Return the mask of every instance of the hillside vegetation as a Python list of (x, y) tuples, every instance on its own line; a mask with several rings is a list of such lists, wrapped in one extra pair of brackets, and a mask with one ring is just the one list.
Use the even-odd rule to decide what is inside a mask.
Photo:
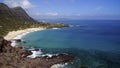
[(6, 5), (4, 3), (0, 3), (0, 36), (5, 36), (9, 31), (13, 31), (21, 29), (29, 28), (34, 27), (43, 27), (47, 28), (58, 27), (62, 27), (67, 26), (69, 25), (61, 24), (53, 24), (47, 23), (39, 22), (30, 17), (25, 11), (25, 10), (20, 7), (10, 8)]

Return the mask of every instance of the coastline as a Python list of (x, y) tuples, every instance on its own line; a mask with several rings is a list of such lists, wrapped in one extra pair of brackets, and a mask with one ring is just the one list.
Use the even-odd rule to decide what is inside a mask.
[(9, 32), (5, 37), (4, 35), (4, 39), (5, 39), (9, 41), (13, 40), (14, 39), (20, 39), (27, 34), (32, 32), (44, 30), (47, 28), (38, 27), (40, 28), (29, 28), (22, 30), (13, 31)]
[[(10, 32), (3, 38), (9, 41), (11, 41), (11, 46), (14, 47), (16, 46), (16, 41), (14, 40), (20, 39), (24, 36), (28, 34), (29, 33), (37, 31), (45, 30), (47, 28), (38, 27), (40, 28), (29, 28), (21, 30), (13, 31)], [(34, 58), (35, 59), (37, 57), (41, 57), (37, 55), (37, 53), (42, 54), (41, 50), (40, 49), (37, 51), (33, 51), (35, 50), (31, 51), (32, 54), (26, 57), (28, 57), (32, 59)], [(49, 67), (51, 68), (54, 68), (63, 67), (68, 64), (63, 62), (62, 64), (57, 63), (59, 64), (53, 64)], [(46, 57), (51, 58), (55, 56), (58, 56), (60, 54), (56, 55), (58, 54), (55, 55), (49, 54), (45, 54), (40, 56), (42, 57), (40, 59), (45, 57), (48, 56)], [(57, 28), (52, 28), (55, 29), (59, 29)], [(65, 55), (66, 55), (66, 54), (65, 53)]]
[(41, 57), (37, 57), (33, 59), (34, 58), (30, 58), (26, 56), (32, 55), (32, 52), (28, 50), (24, 50), (24, 48), (20, 47), (13, 47), (10, 45), (10, 41), (5, 40), (3, 37), (0, 37), (0, 43), (1, 41), (0, 48), (1, 48), (0, 51), (0, 68), (39, 68), (37, 67), (42, 68), (51, 68), (51, 66), (53, 66), (55, 64), (61, 64), (65, 63), (70, 62), (73, 60), (74, 60), (74, 56), (66, 54), (61, 54), (63, 53), (56, 55), (50, 56), (46, 55)]
[[(48, 28), (51, 28), (58, 29), (53, 27), (57, 27), (60, 28), (65, 27), (69, 27), (69, 25), (67, 24), (57, 23), (53, 23), (45, 22), (47, 23), (41, 22), (40, 22), (36, 20), (29, 16), (23, 8), (19, 7), (10, 8), (10, 7), (3, 3), (0, 3), (0, 10), (3, 12), (0, 12), (0, 14), (3, 14), (0, 17), (1, 18), (0, 21), (0, 68), (39, 68), (50, 68), (52, 66), (56, 64), (62, 64), (70, 62), (73, 60), (74, 60), (74, 56), (62, 53), (58, 54), (42, 54), (42, 52), (40, 48), (34, 48), (33, 46), (33, 49), (29, 50), (31, 48), (26, 48), (20, 44), (19, 43), (19, 42), (28, 43), (25, 41), (20, 40), (23, 39), (21, 38), (32, 32), (44, 30)], [(36, 28), (31, 28), (34, 27)], [(18, 42), (18, 47), (17, 45)], [(22, 46), (19, 46), (20, 45)]]

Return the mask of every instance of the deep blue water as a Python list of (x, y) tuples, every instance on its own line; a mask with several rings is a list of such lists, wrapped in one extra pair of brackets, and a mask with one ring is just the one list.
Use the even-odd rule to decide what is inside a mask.
[(45, 53), (53, 53), (51, 54), (58, 53), (67, 53), (75, 56), (76, 58), (76, 60), (72, 63), (65, 67), (63, 68), (80, 68), (80, 66), (86, 66), (89, 68), (120, 68), (120, 21), (118, 20), (63, 20), (59, 21), (51, 21), (54, 22), (60, 22), (65, 23), (73, 25), (72, 26), (68, 28), (54, 29), (49, 29), (41, 31), (34, 32), (29, 34), (22, 38), (28, 43), (21, 44), (28, 47), (31, 47), (42, 48), (42, 51)]

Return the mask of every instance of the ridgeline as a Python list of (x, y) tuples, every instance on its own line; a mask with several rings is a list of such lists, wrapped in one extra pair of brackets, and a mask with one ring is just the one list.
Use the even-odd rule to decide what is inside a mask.
[(69, 25), (66, 24), (61, 24), (59, 23), (55, 24), (47, 23), (39, 22), (35, 20), (27, 14), (25, 10), (20, 7), (10, 8), (6, 5), (4, 3), (0, 3), (0, 36), (4, 36), (10, 31), (14, 31), (28, 28), (41, 27), (49, 28), (56, 27), (60, 28), (61, 27), (65, 27)]

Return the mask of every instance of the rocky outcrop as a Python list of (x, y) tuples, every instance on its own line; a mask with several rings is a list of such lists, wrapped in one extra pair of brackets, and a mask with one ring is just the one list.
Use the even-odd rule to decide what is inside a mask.
[(15, 56), (25, 57), (32, 54), (32, 52), (30, 51), (25, 50), (21, 47), (12, 47), (11, 44), (10, 46), (11, 42), (6, 40), (2, 37), (0, 37), (0, 53), (14, 53)]
[(50, 68), (52, 65), (57, 64), (61, 64), (72, 61), (74, 58), (75, 57), (65, 54), (63, 54), (55, 55), (51, 57), (46, 56), (42, 57), (32, 58), (28, 58), (27, 56), (32, 54), (31, 51), (25, 50), (21, 47), (14, 47), (10, 46), (10, 42), (6, 40), (2, 37), (0, 37), (0, 68)]

